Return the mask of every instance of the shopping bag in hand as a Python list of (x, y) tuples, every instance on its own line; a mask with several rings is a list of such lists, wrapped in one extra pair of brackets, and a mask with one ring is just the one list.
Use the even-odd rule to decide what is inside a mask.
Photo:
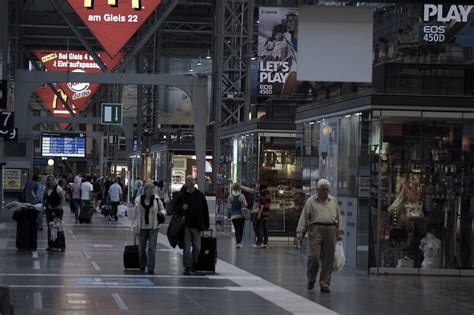
[(343, 242), (339, 241), (336, 243), (335, 250), (334, 269), (335, 272), (342, 270), (345, 264), (345, 255), (342, 243)]

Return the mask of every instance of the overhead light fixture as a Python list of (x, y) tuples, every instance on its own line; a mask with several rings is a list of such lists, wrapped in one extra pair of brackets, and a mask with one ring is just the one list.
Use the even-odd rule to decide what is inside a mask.
[(200, 55), (198, 58), (198, 61), (196, 65), (198, 66), (202, 66), (202, 61)]
[(210, 50), (207, 50), (206, 60), (207, 59), (211, 59)]
[(189, 70), (187, 71), (191, 72), (195, 72), (194, 71), (192, 67), (192, 65), (191, 63)]
[(254, 60), (256, 60), (256, 58), (257, 57), (253, 56), (249, 59)]

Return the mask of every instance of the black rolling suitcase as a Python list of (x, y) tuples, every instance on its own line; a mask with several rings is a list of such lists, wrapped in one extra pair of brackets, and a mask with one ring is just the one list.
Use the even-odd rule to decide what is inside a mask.
[(92, 206), (84, 206), (83, 208), (82, 206), (78, 219), (79, 223), (91, 223), (94, 210), (93, 210)]
[(129, 245), (125, 246), (123, 257), (123, 262), (125, 270), (126, 269), (138, 269), (140, 268), (139, 255), (139, 247), (135, 242), (135, 238), (134, 240), (134, 245)]
[[(202, 271), (215, 273), (215, 268), (217, 260), (217, 241), (216, 237), (213, 237), (213, 230), (203, 231), (201, 235), (201, 249), (198, 257), (198, 261), (195, 266), (195, 271)], [(205, 234), (210, 231), (210, 235)]]
[(25, 209), (16, 210), (13, 215), (13, 220), (17, 221), (16, 242), (16, 247), (21, 250), (37, 250), (37, 219), (38, 211), (33, 208), (23, 208)]

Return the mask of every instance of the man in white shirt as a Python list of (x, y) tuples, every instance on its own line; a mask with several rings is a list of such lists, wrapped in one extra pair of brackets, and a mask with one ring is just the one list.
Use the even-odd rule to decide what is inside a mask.
[(86, 207), (91, 207), (91, 198), (93, 190), (93, 186), (90, 181), (91, 181), (91, 176), (87, 176), (86, 180), (81, 184), (81, 211)]
[(118, 206), (122, 201), (122, 196), (123, 192), (121, 187), (118, 182), (118, 178), (117, 180), (116, 178), (114, 184), (111, 185), (108, 192), (109, 194), (110, 203), (111, 207), (111, 212), (109, 218), (110, 221), (113, 216), (116, 222), (118, 219), (117, 213), (118, 211)]

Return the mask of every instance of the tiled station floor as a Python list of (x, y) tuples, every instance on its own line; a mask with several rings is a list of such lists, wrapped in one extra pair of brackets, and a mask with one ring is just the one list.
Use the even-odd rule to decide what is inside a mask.
[(165, 235), (166, 225), (161, 226), (154, 275), (144, 274), (137, 270), (124, 271), (122, 259), (124, 245), (132, 243), (129, 220), (121, 217), (118, 222), (110, 222), (99, 214), (94, 215), (92, 224), (74, 224), (74, 215), (66, 209), (64, 219), (67, 249), (65, 253), (46, 252), (46, 231), (39, 231), (37, 252), (17, 251), (15, 244), (16, 223), (11, 220), (11, 213), (3, 211), (0, 222), (0, 286), (8, 286), (15, 314), (181, 314), (336, 314), (474, 314), (474, 278), (399, 276), (370, 276), (366, 273), (346, 269), (333, 275), (331, 293), (321, 293), (316, 289), (308, 292), (305, 287), (305, 270), (306, 260), (304, 250), (294, 248), (292, 243), (282, 242), (270, 242), (268, 249), (253, 249), (247, 233), (244, 248), (236, 249), (233, 236), (226, 233), (218, 233), (218, 253), (217, 274), (183, 276), (181, 251), (170, 248)]

